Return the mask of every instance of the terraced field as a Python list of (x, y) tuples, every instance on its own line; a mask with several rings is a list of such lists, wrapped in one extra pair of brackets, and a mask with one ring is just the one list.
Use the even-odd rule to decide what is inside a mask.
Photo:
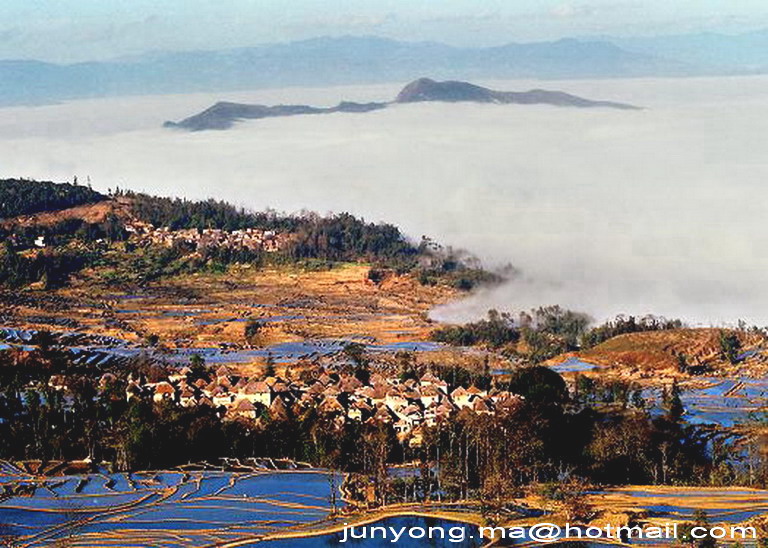
[[(317, 469), (254, 472), (192, 471), (168, 471), (125, 474), (98, 473), (56, 477), (34, 476), (8, 463), (0, 463), (0, 485), (7, 493), (10, 487), (23, 488), (23, 492), (0, 501), (0, 535), (13, 540), (20, 547), (37, 547), (59, 545), (86, 547), (98, 546), (145, 547), (263, 546), (267, 548), (337, 545), (343, 536), (339, 529), (347, 518), (329, 519), (334, 499), (341, 502), (340, 475)], [(739, 524), (768, 514), (768, 491), (748, 488), (691, 488), (644, 486), (631, 486), (593, 492), (588, 497), (589, 504), (611, 514), (633, 514), (650, 523), (682, 522), (693, 519), (696, 510), (703, 510), (712, 524)], [(459, 546), (471, 548), (479, 546), (471, 511), (464, 522), (454, 521), (460, 508), (425, 507), (385, 513), (370, 525), (390, 527), (459, 527), (465, 532), (462, 543), (451, 542), (448, 535), (433, 546)], [(369, 540), (357, 540), (353, 545), (384, 546)], [(414, 541), (407, 540), (402, 546), (420, 546)], [(521, 513), (519, 524), (531, 522)], [(362, 515), (351, 519), (353, 523), (366, 517)]]
[(685, 407), (689, 422), (697, 424), (716, 424), (721, 426), (730, 427), (764, 415), (768, 409), (765, 405), (768, 401), (768, 379), (728, 378), (704, 378), (686, 384), (681, 398)]
[(11, 485), (30, 487), (33, 494), (10, 497), (0, 503), (1, 533), (23, 547), (48, 546), (66, 539), (68, 546), (112, 546), (163, 547), (204, 546), (260, 537), (276, 530), (301, 527), (327, 518), (332, 504), (331, 492), (341, 483), (341, 477), (322, 470), (268, 471), (253, 473), (240, 473), (209, 471), (186, 472), (176, 471), (124, 474), (95, 474), (47, 478), (33, 477), (5, 463), (0, 470), (0, 485), (7, 487)]
[[(263, 325), (258, 342), (259, 347), (313, 340), (361, 339), (380, 344), (427, 341), (433, 326), (426, 318), (426, 313), (434, 306), (456, 297), (458, 291), (444, 287), (424, 286), (410, 276), (391, 276), (377, 284), (368, 278), (369, 266), (345, 263), (330, 270), (313, 271), (286, 267), (260, 270), (235, 266), (225, 274), (201, 274), (171, 277), (134, 291), (121, 291), (101, 285), (88, 278), (74, 281), (71, 287), (44, 293), (33, 293), (22, 298), (15, 294), (0, 295), (0, 324), (26, 330), (40, 329), (59, 330), (66, 324), (76, 329), (81, 337), (85, 334), (143, 344), (148, 335), (158, 336), (162, 345), (172, 348), (247, 347), (251, 344), (244, 338), (244, 322), (255, 321)], [(53, 307), (44, 298), (61, 300), (60, 306)]]
[(590, 494), (589, 502), (597, 507), (614, 512), (639, 512), (647, 514), (648, 519), (660, 521), (680, 521), (691, 520), (697, 510), (704, 511), (711, 523), (737, 524), (758, 516), (768, 515), (768, 490), (741, 488), (717, 488), (697, 487), (691, 488), (656, 486), (633, 486), (606, 490)]
[[(341, 352), (349, 340), (340, 339), (312, 340), (279, 343), (260, 348), (232, 348), (210, 347), (178, 348), (161, 351), (117, 339), (109, 339), (108, 344), (96, 337), (96, 344), (87, 344), (88, 337), (77, 333), (67, 332), (53, 332), (52, 336), (66, 351), (74, 365), (85, 365), (93, 367), (119, 366), (128, 359), (142, 354), (175, 365), (187, 365), (194, 355), (201, 356), (208, 365), (231, 365), (263, 362), (269, 355), (276, 363), (288, 363), (303, 359), (332, 355)], [(33, 350), (37, 348), (36, 338), (41, 331), (0, 328), (0, 351), (13, 348), (20, 350)], [(369, 353), (395, 352), (400, 350), (426, 352), (435, 352), (444, 348), (441, 344), (428, 341), (396, 342), (375, 344), (367, 340), (364, 345)], [(69, 344), (70, 339), (80, 340), (79, 344), (74, 346)]]

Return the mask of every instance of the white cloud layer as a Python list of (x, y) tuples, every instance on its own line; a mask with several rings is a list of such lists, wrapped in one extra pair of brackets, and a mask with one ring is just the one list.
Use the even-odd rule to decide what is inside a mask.
[[(298, 117), (247, 122), (227, 132), (184, 133), (160, 129), (163, 120), (183, 118), (221, 99), (266, 103), (332, 104), (342, 100), (389, 100), (400, 86), (273, 90), (242, 94), (196, 95), (99, 100), (44, 107), (0, 109), (0, 159), (3, 175), (52, 179), (91, 178), (97, 188), (123, 187), (195, 198), (216, 197), (258, 209), (270, 206), (280, 210), (350, 211), (370, 219), (393, 221), (416, 239), (426, 233), (446, 243), (471, 250), (491, 264), (513, 263), (525, 273), (523, 279), (435, 311), (439, 318), (464, 319), (493, 307), (514, 310), (555, 303), (586, 311), (600, 319), (619, 313), (657, 313), (701, 323), (732, 322), (739, 318), (768, 325), (768, 236), (764, 211), (768, 198), (768, 160), (763, 145), (768, 126), (768, 78), (601, 81), (550, 83), (546, 85), (592, 98), (634, 103), (649, 107), (641, 112), (463, 104), (404, 105), (371, 114)], [(537, 84), (520, 82), (490, 82), (497, 89), (526, 89)]]

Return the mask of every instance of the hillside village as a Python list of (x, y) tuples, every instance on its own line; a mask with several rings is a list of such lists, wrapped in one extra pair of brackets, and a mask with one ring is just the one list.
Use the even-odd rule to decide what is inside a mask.
[[(192, 245), (197, 250), (211, 248), (246, 249), (252, 251), (276, 252), (282, 250), (290, 240), (290, 234), (279, 234), (273, 231), (248, 228), (229, 231), (223, 229), (209, 228), (200, 230), (195, 228), (173, 230), (168, 227), (156, 228), (149, 223), (134, 220), (126, 223), (125, 228), (131, 240), (140, 245), (155, 245), (169, 247), (180, 245)], [(44, 234), (40, 234), (35, 237), (33, 242), (35, 247), (42, 248), (47, 247), (48, 243)], [(10, 239), (15, 242), (19, 239), (12, 233)]]
[(149, 223), (137, 221), (126, 223), (125, 228), (139, 243), (172, 247), (176, 245), (192, 245), (198, 249), (209, 248), (247, 249), (253, 251), (277, 252), (283, 249), (290, 240), (290, 234), (279, 234), (273, 231), (250, 228), (229, 231), (222, 229), (211, 228), (199, 230), (195, 228), (174, 230), (167, 227), (156, 228)]
[[(459, 387), (450, 392), (447, 382), (428, 372), (417, 379), (402, 380), (374, 372), (365, 384), (352, 374), (335, 372), (334, 368), (313, 365), (300, 376), (240, 376), (222, 364), (209, 379), (199, 378), (191, 382), (192, 372), (189, 366), (173, 372), (164, 379), (151, 382), (141, 375), (129, 375), (125, 395), (127, 401), (137, 398), (150, 399), (156, 403), (168, 402), (183, 407), (207, 406), (219, 409), (226, 419), (259, 423), (266, 417), (276, 420), (285, 419), (290, 414), (297, 416), (313, 407), (319, 414), (332, 419), (328, 421), (340, 430), (348, 420), (363, 423), (384, 423), (393, 427), (401, 443), (414, 447), (422, 445), (422, 427), (433, 427), (462, 411), (488, 415), (510, 413), (519, 408), (523, 400), (522, 396), (495, 389), (488, 391), (472, 386), (468, 388)], [(50, 378), (49, 387), (59, 391), (68, 391), (68, 377), (57, 375)], [(103, 391), (118, 380), (113, 374), (107, 373), (100, 379), (99, 386)]]

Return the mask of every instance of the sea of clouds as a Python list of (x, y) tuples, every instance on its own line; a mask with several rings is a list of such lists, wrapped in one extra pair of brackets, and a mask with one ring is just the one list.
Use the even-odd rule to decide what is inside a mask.
[(502, 90), (559, 89), (591, 98), (627, 102), (646, 107), (642, 111), (464, 104), (408, 104), (373, 113), (307, 116), (245, 122), (228, 131), (191, 133), (162, 129), (162, 123), (191, 115), (222, 99), (265, 104), (292, 103), (330, 105), (342, 100), (390, 100), (400, 85), (313, 89), (262, 90), (257, 92), (88, 100), (57, 105), (0, 109), (0, 175), (56, 180), (90, 179), (97, 190), (120, 187), (167, 195), (223, 199), (255, 209), (349, 211), (372, 221), (394, 222), (415, 240), (426, 234), (452, 246), (468, 249), (493, 266), (512, 263), (523, 273), (511, 282), (433, 311), (438, 320), (463, 320), (481, 315), (490, 307), (513, 311), (553, 303), (585, 311), (599, 320), (621, 313), (653, 313), (683, 318), (695, 324), (722, 324), (743, 318), (751, 323), (768, 324), (768, 156), (765, 144), (768, 133), (768, 78), (762, 77), (545, 82), (481, 82)]

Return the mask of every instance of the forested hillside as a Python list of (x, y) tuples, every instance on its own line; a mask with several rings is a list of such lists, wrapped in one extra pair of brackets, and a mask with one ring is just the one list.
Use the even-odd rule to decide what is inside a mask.
[(188, 229), (218, 229), (230, 231), (251, 228), (293, 233), (294, 239), (288, 253), (298, 259), (315, 258), (337, 261), (372, 260), (404, 260), (418, 255), (418, 249), (406, 240), (397, 227), (384, 223), (369, 223), (350, 214), (345, 213), (324, 217), (311, 213), (296, 215), (279, 214), (273, 211), (253, 212), (238, 208), (228, 203), (211, 199), (204, 201), (192, 201), (176, 198), (156, 197), (143, 194), (125, 193), (132, 203), (131, 209), (137, 218), (156, 227), (167, 227), (171, 230)]
[(119, 196), (124, 196), (130, 199), (132, 204), (131, 209), (137, 218), (156, 227), (167, 227), (172, 230), (195, 228), (200, 229), (212, 229), (235, 230), (247, 228), (254, 228), (292, 231), (296, 226), (296, 218), (281, 216), (273, 212), (250, 212), (225, 202), (212, 199), (201, 201), (194, 201), (178, 198), (160, 197), (139, 193), (117, 191)]
[(309, 265), (326, 268), (340, 262), (361, 262), (372, 264), (371, 279), (377, 283), (391, 272), (399, 274), (412, 273), (425, 285), (447, 284), (466, 291), (481, 282), (495, 281), (497, 277), (483, 270), (466, 255), (427, 241), (411, 242), (394, 224), (368, 222), (346, 213), (323, 216), (314, 213), (280, 214), (273, 211), (253, 212), (216, 200), (197, 201), (154, 196), (118, 190), (108, 197), (82, 186), (23, 180), (0, 181), (3, 210), (6, 218), (43, 211), (55, 211), (90, 202), (105, 201), (99, 215), (78, 216), (80, 210), (70, 210), (67, 216), (47, 215), (48, 219), (28, 218), (22, 222), (8, 221), (0, 226), (3, 266), (0, 270), (0, 285), (17, 287), (43, 280), (47, 286), (65, 284), (69, 275), (87, 266), (96, 266), (109, 283), (144, 283), (166, 276), (203, 270), (222, 271), (235, 262), (259, 267), (278, 264)]
[(0, 181), (0, 219), (31, 214), (43, 211), (57, 210), (106, 200), (106, 196), (87, 187), (74, 184), (33, 181), (24, 179), (6, 179)]

